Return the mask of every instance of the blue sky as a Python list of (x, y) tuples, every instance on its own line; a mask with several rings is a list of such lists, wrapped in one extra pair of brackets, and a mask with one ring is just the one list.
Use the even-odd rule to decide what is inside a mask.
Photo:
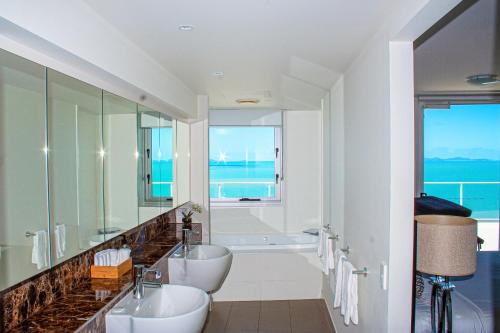
[(425, 158), (448, 158), (461, 157), (475, 159), (485, 159), (500, 160), (500, 104), (484, 104), (482, 105), (453, 105), (449, 109), (426, 109), (424, 116), (424, 152)]
[(210, 152), (210, 160), (220, 161), (221, 163), (235, 161), (274, 161), (274, 128), (270, 127), (209, 127), (210, 142), (209, 146)]

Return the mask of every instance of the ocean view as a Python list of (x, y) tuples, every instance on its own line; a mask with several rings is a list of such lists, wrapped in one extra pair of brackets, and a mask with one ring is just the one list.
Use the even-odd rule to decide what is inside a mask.
[(247, 162), (243, 161), (227, 162), (210, 161), (210, 197), (215, 198), (222, 197), (231, 198), (254, 197), (261, 197), (274, 196), (275, 190), (274, 182), (275, 172), (275, 166), (274, 161), (251, 161)]
[(155, 197), (172, 197), (172, 191), (171, 186), (173, 179), (173, 160), (164, 160), (160, 161), (154, 160), (152, 162), (152, 195)]
[[(488, 160), (462, 159), (426, 159), (424, 162), (424, 182), (500, 182), (500, 161)], [(499, 215), (500, 184), (463, 184), (463, 205), (473, 211), (473, 217), (478, 218), (485, 218), (498, 219)], [(428, 195), (432, 195), (444, 198), (460, 204), (460, 184), (425, 184), (424, 190)]]

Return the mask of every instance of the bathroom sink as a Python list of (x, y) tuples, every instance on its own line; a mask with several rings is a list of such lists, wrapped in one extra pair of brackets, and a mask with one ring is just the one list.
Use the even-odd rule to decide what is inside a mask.
[(201, 332), (207, 316), (209, 303), (209, 296), (202, 290), (192, 287), (166, 284), (158, 288), (145, 288), (145, 295), (143, 299), (138, 300), (134, 298), (132, 291), (128, 294), (113, 307), (106, 315), (106, 333), (137, 333), (141, 332), (156, 333), (170, 332), (181, 333), (197, 333)]
[(185, 253), (182, 247), (173, 253), (168, 259), (169, 282), (172, 284), (185, 285), (196, 287), (206, 291), (206, 292), (213, 293), (220, 289), (230, 269), (232, 261), (232, 253), (228, 248), (216, 245), (193, 245), (190, 250)]

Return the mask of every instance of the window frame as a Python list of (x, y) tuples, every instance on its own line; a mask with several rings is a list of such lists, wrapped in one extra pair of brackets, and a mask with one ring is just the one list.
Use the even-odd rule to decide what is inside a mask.
[(500, 93), (489, 92), (485, 93), (464, 93), (436, 94), (429, 93), (415, 96), (415, 117), (414, 121), (415, 133), (414, 132), (415, 140), (415, 197), (419, 197), (424, 191), (424, 110), (428, 108), (448, 110), (450, 105), (481, 104), (500, 104)]
[[(243, 198), (233, 198), (221, 197), (214, 198), (210, 196), (210, 188), (212, 184), (210, 176), (210, 158), (209, 161), (208, 171), (209, 175), (208, 179), (209, 185), (209, 201), (211, 206), (218, 207), (244, 207), (267, 206), (282, 205), (282, 196), (284, 184), (283, 157), (284, 156), (283, 149), (283, 133), (282, 126), (272, 125), (209, 125), (209, 134), (210, 132), (210, 128), (248, 128), (259, 127), (274, 128), (274, 140), (275, 160), (274, 168), (275, 180), (274, 184), (275, 188), (275, 192), (274, 197), (252, 197), (252, 199), (260, 199), (253, 201), (242, 201)], [(208, 147), (210, 148), (210, 141)]]
[[(142, 159), (138, 166), (140, 168), (139, 173), (141, 175), (142, 183), (139, 192), (140, 193), (139, 198), (141, 206), (150, 207), (159, 207), (166, 202), (173, 205), (174, 181), (172, 184), (171, 192), (172, 196), (168, 197), (154, 197), (152, 194), (153, 179), (152, 170), (152, 128), (140, 128), (138, 138), (139, 148), (141, 152)], [(173, 161), (175, 156), (172, 156)], [(172, 171), (174, 175), (174, 170), (172, 170)]]

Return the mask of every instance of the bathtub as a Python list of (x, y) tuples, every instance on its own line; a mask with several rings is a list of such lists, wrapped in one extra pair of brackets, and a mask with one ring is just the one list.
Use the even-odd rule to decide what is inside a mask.
[(316, 252), (318, 240), (317, 236), (299, 233), (295, 234), (281, 234), (273, 233), (269, 234), (251, 235), (228, 233), (212, 233), (212, 243), (228, 247), (233, 253), (233, 262), (227, 278), (221, 289), (213, 295), (216, 301), (256, 301), (302, 299), (313, 299), (321, 297), (321, 284), (322, 274), (319, 259)]
[(228, 247), (231, 251), (245, 253), (282, 251), (299, 252), (311, 252), (317, 250), (318, 242), (318, 236), (311, 235), (303, 233), (291, 234), (263, 234), (255, 235), (220, 233), (213, 233), (211, 237), (211, 242), (214, 244), (220, 245)]

